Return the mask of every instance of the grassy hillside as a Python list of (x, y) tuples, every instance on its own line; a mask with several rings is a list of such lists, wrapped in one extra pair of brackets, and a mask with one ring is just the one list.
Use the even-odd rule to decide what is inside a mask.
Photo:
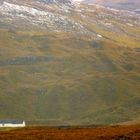
[(86, 35), (77, 35), (72, 33), (64, 32), (55, 33), (44, 31), (26, 31), (14, 29), (9, 29), (1, 28), (0, 31), (0, 119), (7, 118), (25, 119), (30, 122), (37, 121), (52, 125), (73, 124), (108, 124), (132, 121), (140, 118), (140, 85), (140, 40), (138, 36), (140, 32), (140, 28), (136, 27), (129, 27), (115, 21), (114, 22), (118, 28), (119, 27), (126, 31), (124, 34), (116, 31), (107, 30), (106, 28), (99, 27), (89, 23), (87, 28), (96, 33), (102, 34), (103, 38), (99, 39), (94, 39)]

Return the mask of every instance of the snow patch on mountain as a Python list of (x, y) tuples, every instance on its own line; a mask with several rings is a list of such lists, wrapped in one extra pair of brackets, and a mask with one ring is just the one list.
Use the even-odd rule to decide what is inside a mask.
[[(42, 9), (42, 10), (34, 8), (34, 7), (20, 5), (15, 4), (7, 2), (3, 2), (0, 6), (0, 14), (4, 17), (4, 21), (6, 19), (10, 21), (19, 22), (21, 18), (24, 24), (26, 23), (35, 25), (41, 28), (46, 28), (48, 29), (57, 31), (62, 30), (67, 31), (67, 30), (71, 31), (75, 31), (74, 32), (78, 30), (81, 33), (88, 33), (89, 31), (79, 23), (72, 19), (68, 16), (63, 13), (69, 13), (69, 9), (64, 5), (60, 7), (59, 12), (62, 11), (63, 14), (57, 13), (57, 11), (52, 11), (54, 12), (47, 11), (47, 9)], [(2, 20), (1, 18), (0, 20)]]
[(19, 14), (26, 12), (27, 13), (35, 16), (36, 15), (40, 15), (45, 16), (43, 15), (48, 15), (49, 13), (42, 11), (37, 10), (37, 9), (25, 6), (21, 6), (13, 4), (7, 2), (3, 2), (3, 3), (0, 7), (1, 12), (9, 13), (9, 12), (13, 13), (12, 12), (20, 13)]

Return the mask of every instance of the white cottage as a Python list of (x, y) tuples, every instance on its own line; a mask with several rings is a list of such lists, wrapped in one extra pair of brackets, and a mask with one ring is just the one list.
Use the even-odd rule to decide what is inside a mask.
[(0, 127), (25, 127), (26, 126), (25, 121), (19, 120), (0, 120)]

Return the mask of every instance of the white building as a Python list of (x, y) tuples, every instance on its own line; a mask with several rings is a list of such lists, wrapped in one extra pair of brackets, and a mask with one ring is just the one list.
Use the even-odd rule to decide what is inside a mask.
[(21, 120), (0, 120), (0, 127), (25, 127), (26, 126), (25, 121)]

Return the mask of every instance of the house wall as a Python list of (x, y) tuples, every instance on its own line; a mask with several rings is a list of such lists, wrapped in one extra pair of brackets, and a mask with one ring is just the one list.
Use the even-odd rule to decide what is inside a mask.
[(5, 124), (7, 123), (3, 124), (0, 124), (0, 127), (25, 127), (26, 125), (24, 121), (22, 124), (15, 124), (9, 123)]

